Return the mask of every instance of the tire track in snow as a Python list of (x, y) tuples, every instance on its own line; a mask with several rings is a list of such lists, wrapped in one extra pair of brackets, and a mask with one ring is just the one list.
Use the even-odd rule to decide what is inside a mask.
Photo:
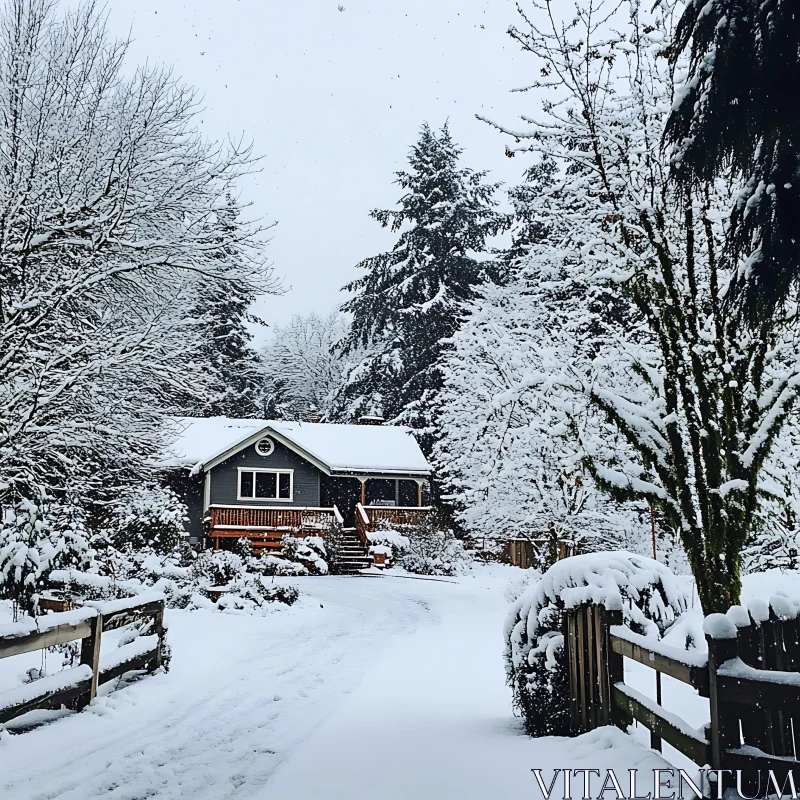
[[(388, 642), (434, 617), (398, 580), (314, 579), (300, 585), (309, 596), (302, 607), (264, 618), (246, 618), (200, 612), (170, 614), (175, 657), (172, 673), (147, 678), (99, 700), (87, 711), (7, 740), (0, 748), (0, 795), (20, 800), (92, 800), (97, 797), (124, 800), (249, 797), (262, 787), (293, 746), (304, 740), (354, 687)], [(206, 632), (206, 649), (196, 641)], [(313, 608), (313, 601), (321, 599), (324, 609)], [(225, 623), (233, 630), (225, 635)]]

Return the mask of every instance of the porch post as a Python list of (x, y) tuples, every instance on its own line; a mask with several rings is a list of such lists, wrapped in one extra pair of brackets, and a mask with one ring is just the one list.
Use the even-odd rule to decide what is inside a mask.
[(418, 507), (422, 507), (422, 486), (421, 482), (417, 481), (418, 493)]
[(362, 480), (361, 481), (361, 504), (362, 506), (366, 505), (365, 496), (365, 489), (366, 479)]

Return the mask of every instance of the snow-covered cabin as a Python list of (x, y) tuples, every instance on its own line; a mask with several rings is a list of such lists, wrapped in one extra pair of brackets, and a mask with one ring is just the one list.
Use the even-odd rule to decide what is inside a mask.
[(376, 424), (332, 424), (215, 417), (211, 418), (182, 418), (175, 421), (176, 434), (164, 461), (170, 483), (181, 494), (189, 509), (188, 533), (193, 544), (202, 543), (207, 536), (217, 549), (227, 539), (250, 538), (255, 547), (278, 548), (283, 534), (289, 531), (301, 535), (323, 529), (332, 517), (367, 540), (365, 534), (385, 518), (393, 522), (414, 522), (430, 509), (423, 505), (424, 490), (432, 470), (409, 428)]

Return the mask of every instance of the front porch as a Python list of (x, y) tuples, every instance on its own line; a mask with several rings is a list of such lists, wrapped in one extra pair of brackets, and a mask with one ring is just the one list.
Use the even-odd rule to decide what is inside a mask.
[[(269, 551), (277, 553), (281, 548), (281, 538), (287, 533), (296, 536), (322, 535), (334, 521), (344, 527), (344, 518), (336, 505), (329, 507), (278, 507), (211, 505), (207, 511), (208, 537), (217, 551), (226, 541), (244, 538), (249, 540), (254, 551)], [(431, 507), (415, 506), (366, 506), (358, 502), (355, 511), (355, 528), (344, 528), (354, 531), (365, 547), (369, 546), (368, 533), (377, 530), (382, 524), (395, 525), (418, 524), (431, 511)]]

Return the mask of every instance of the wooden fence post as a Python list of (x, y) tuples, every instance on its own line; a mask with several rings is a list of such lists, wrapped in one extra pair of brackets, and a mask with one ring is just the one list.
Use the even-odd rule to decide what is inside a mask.
[(619, 713), (614, 701), (614, 685), (618, 683), (624, 683), (624, 659), (622, 655), (613, 651), (611, 644), (610, 627), (617, 625), (623, 625), (623, 613), (621, 609), (610, 610), (603, 608), (603, 637), (604, 659), (606, 666), (604, 679), (607, 683), (608, 691), (608, 724), (615, 724), (624, 730), (631, 721)]
[(165, 636), (164, 619), (164, 603), (163, 600), (154, 615), (154, 632), (158, 637), (158, 641), (157, 652), (154, 660), (153, 671), (159, 669), (162, 665), (162, 653)]
[(90, 635), (81, 641), (81, 665), (89, 665), (92, 670), (92, 678), (89, 691), (79, 698), (77, 704), (77, 710), (81, 710), (91, 703), (96, 696), (98, 687), (99, 675), (100, 652), (103, 622), (102, 614), (98, 611), (97, 615), (89, 621), (91, 631)]
[[(720, 702), (717, 671), (722, 664), (738, 656), (738, 643), (735, 626), (729, 622), (732, 635), (716, 638), (707, 633), (710, 711), (710, 724), (711, 768), (716, 770), (725, 768), (727, 750), (740, 746), (739, 717), (735, 706)], [(715, 617), (724, 615), (711, 615)]]
[(564, 611), (563, 622), (564, 650), (569, 682), (569, 711), (570, 733), (575, 734), (580, 733), (580, 698), (578, 688), (577, 650), (576, 633), (576, 615), (574, 609), (568, 609)]

